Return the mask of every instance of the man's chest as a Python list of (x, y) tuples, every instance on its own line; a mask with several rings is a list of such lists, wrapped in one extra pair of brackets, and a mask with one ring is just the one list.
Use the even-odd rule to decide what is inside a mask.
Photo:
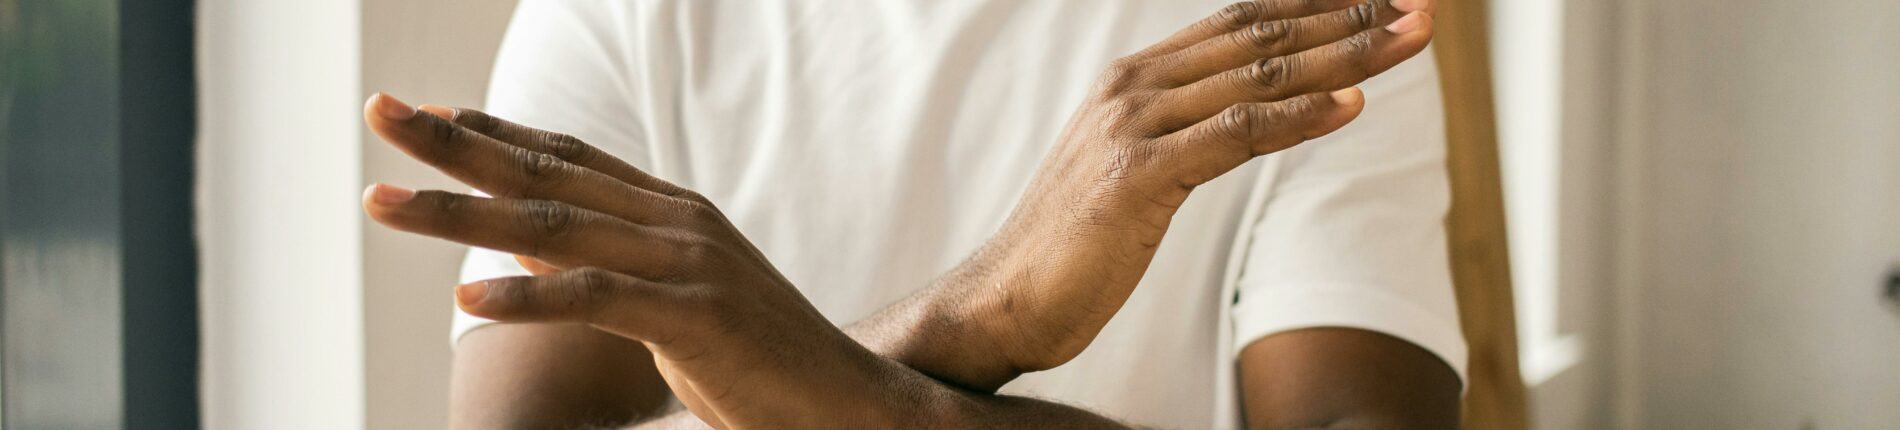
[[(919, 286), (971, 252), (1001, 224), (1102, 67), (1223, 6), (1225, 2), (1095, 1), (764, 2), (744, 12), (713, 2), (680, 2), (648, 23), (678, 34), (653, 39), (633, 66), (641, 70), (633, 102), (647, 119), (646, 136), (652, 155), (650, 170), (708, 195), (798, 285), (825, 285), (809, 293), (822, 309), (850, 314), (858, 301), (880, 306), (908, 290), (882, 291), (891, 286)], [(1184, 257), (1206, 262), (1224, 250), (1256, 174), (1202, 186), (1170, 239)]]
[(632, 48), (629, 67), (637, 70), (630, 97), (647, 120), (655, 170), (711, 194), (754, 194), (796, 173), (815, 182), (861, 183), (933, 173), (963, 178), (976, 188), (1019, 188), (1087, 92), (1097, 74), (1115, 58), (1133, 52), (1224, 5), (1213, 1), (845, 1), (776, 1), (736, 8), (731, 2), (661, 2), (628, 27), (666, 33)]

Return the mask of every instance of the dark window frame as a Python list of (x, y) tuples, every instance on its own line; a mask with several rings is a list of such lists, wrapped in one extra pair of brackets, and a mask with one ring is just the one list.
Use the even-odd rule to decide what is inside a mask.
[(0, 123), (0, 357), (0, 420), (12, 428), (193, 428), (199, 426), (197, 253), (193, 230), (193, 152), (196, 124), (193, 24), (196, 6), (192, 0), (0, 0)]

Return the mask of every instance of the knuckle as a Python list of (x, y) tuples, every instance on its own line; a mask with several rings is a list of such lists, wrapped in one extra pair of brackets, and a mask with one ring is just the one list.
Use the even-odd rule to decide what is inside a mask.
[(1250, 142), (1255, 139), (1261, 129), (1267, 115), (1260, 104), (1238, 104), (1227, 109), (1220, 117), (1220, 121), (1215, 129), (1222, 140), (1236, 142)]
[(430, 210), (443, 213), (453, 213), (463, 209), (460, 204), (453, 202), (451, 197), (447, 192), (438, 190), (420, 190), (416, 192), (415, 201), (426, 204)]
[(431, 136), (434, 141), (442, 143), (459, 143), (467, 141), (470, 137), (468, 134), (470, 130), (453, 122), (446, 120), (434, 120), (429, 122), (431, 125)]
[(1343, 40), (1342, 45), (1345, 54), (1353, 66), (1344, 68), (1351, 74), (1349, 77), (1356, 81), (1364, 79), (1370, 75), (1372, 66), (1373, 42), (1371, 34), (1362, 32)]
[(584, 267), (573, 271), (574, 284), (583, 286), (591, 299), (607, 298), (599, 293), (612, 292), (612, 287), (616, 284), (617, 278), (613, 272), (599, 267)]
[(1216, 19), (1210, 21), (1224, 29), (1233, 29), (1245, 26), (1260, 18), (1264, 11), (1262, 5), (1254, 1), (1245, 1), (1231, 4), (1220, 10), (1216, 15)]
[(1379, 2), (1374, 2), (1368, 1), (1356, 5), (1343, 11), (1343, 19), (1354, 28), (1362, 30), (1370, 29), (1376, 27), (1378, 22), (1378, 17), (1377, 12), (1379, 8)]
[(531, 191), (545, 188), (561, 182), (571, 174), (571, 165), (552, 155), (527, 151), (521, 151), (527, 153), (528, 160), (522, 164), (522, 174), (524, 178), (524, 191)]
[(561, 159), (577, 165), (584, 165), (591, 161), (598, 153), (590, 146), (576, 137), (566, 134), (547, 131), (538, 131), (540, 140), (545, 143), (546, 152)]
[(1289, 57), (1275, 57), (1258, 60), (1249, 68), (1248, 80), (1253, 87), (1264, 94), (1270, 94), (1286, 86), (1291, 79), (1295, 67)]
[(1120, 57), (1109, 63), (1096, 80), (1093, 92), (1099, 95), (1119, 95), (1119, 93), (1129, 93), (1132, 89), (1145, 88), (1158, 84), (1167, 67), (1167, 59), (1173, 55), (1164, 55), (1150, 59), (1142, 59), (1142, 57)]
[(1342, 40), (1342, 48), (1350, 55), (1356, 58), (1362, 58), (1372, 52), (1372, 46), (1373, 42), (1371, 33), (1361, 32), (1353, 35)]
[(1279, 107), (1278, 116), (1282, 118), (1305, 116), (1318, 112), (1319, 107), (1315, 102), (1315, 98), (1311, 96), (1304, 96), (1285, 100)]
[(1292, 24), (1283, 20), (1259, 23), (1249, 27), (1249, 31), (1244, 34), (1246, 44), (1261, 55), (1269, 55), (1283, 50), (1290, 41), (1293, 31)]
[(691, 226), (704, 226), (717, 223), (724, 215), (716, 207), (709, 203), (687, 199), (681, 201), (677, 220), (684, 225)]
[(535, 301), (548, 285), (547, 279), (536, 277), (526, 278), (505, 278), (486, 281), (488, 287), (482, 301), (500, 303), (523, 304), (533, 307), (540, 304)]
[(699, 209), (711, 209), (716, 211), (716, 206), (706, 197), (700, 193), (682, 188), (672, 195), (700, 207)]
[(1111, 61), (1107, 66), (1103, 73), (1105, 77), (1118, 77), (1132, 75), (1139, 69), (1139, 60), (1127, 57), (1122, 57)]
[(571, 285), (573, 297), (577, 304), (597, 304), (613, 299), (618, 291), (616, 279), (613, 273), (607, 270), (595, 267), (587, 267), (575, 271)]
[(500, 121), (497, 119), (483, 112), (472, 109), (458, 109), (454, 122), (458, 123), (467, 128), (485, 134), (490, 134), (496, 132), (500, 127)]
[(615, 298), (619, 290), (615, 278), (612, 273), (604, 269), (593, 267), (585, 267), (568, 272), (562, 287), (548, 292), (554, 294), (553, 298), (561, 308), (581, 311), (583, 317), (591, 322), (594, 318), (594, 310), (599, 309)]
[(451, 220), (459, 220), (467, 217), (469, 210), (468, 201), (447, 192), (435, 190), (418, 191), (417, 199), (427, 203), (431, 211), (444, 216)]
[(681, 240), (679, 246), (680, 253), (687, 261), (691, 261), (696, 266), (714, 265), (724, 257), (724, 248), (714, 241), (695, 235)]
[(1125, 57), (1114, 60), (1106, 67), (1098, 78), (1098, 93), (1107, 94), (1114, 94), (1122, 92), (1138, 84), (1142, 79), (1143, 74), (1140, 60)]
[(572, 208), (558, 202), (534, 200), (522, 202), (522, 213), (526, 218), (527, 223), (543, 240), (558, 236), (568, 231), (578, 216)]

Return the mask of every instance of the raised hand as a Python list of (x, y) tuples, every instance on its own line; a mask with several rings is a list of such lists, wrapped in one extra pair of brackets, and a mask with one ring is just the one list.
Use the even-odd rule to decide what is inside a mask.
[(1115, 61), (1097, 81), (1092, 94), (1074, 116), (1003, 228), (982, 249), (927, 291), (859, 324), (878, 328), (867, 332), (913, 332), (922, 329), (964, 334), (965, 343), (932, 338), (860, 338), (875, 349), (932, 376), (977, 390), (993, 390), (1021, 373), (1052, 368), (1071, 360), (1088, 345), (1127, 299), (1149, 265), (1174, 213), (1194, 188), (1260, 155), (1276, 152), (1337, 130), (1358, 115), (1365, 100), (1352, 86), (1421, 52), (1430, 41), (1430, 0), (1265, 0), (1235, 4), (1147, 49)]

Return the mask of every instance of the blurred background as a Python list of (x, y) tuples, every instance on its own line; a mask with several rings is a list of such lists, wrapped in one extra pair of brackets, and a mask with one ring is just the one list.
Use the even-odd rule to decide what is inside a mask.
[[(0, 421), (14, 428), (440, 428), (446, 424), (450, 297), (463, 249), (370, 225), (358, 209), (359, 190), (371, 182), (462, 188), (380, 143), (361, 126), (360, 105), (371, 92), (388, 91), (415, 102), (479, 107), (493, 56), (514, 4), (512, 0), (0, 0), (0, 135), (4, 331)], [(1484, 7), (1515, 308), (1517, 355), (1531, 428), (1545, 429), (1900, 429), (1900, 1), (1791, 2), (1768, 0), (1513, 0), (1470, 3)]]

